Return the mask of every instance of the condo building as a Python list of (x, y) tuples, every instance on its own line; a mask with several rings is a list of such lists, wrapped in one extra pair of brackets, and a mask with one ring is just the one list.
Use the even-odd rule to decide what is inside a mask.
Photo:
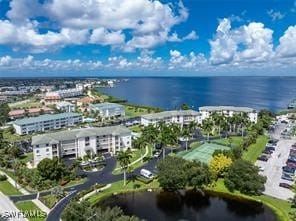
[(68, 89), (55, 91), (49, 92), (46, 93), (45, 98), (48, 97), (54, 97), (58, 96), (62, 98), (71, 97), (75, 97), (83, 95), (83, 90), (79, 88), (71, 88), (73, 89)]
[(154, 113), (141, 116), (141, 125), (147, 126), (147, 125), (151, 124), (155, 124), (159, 122), (172, 123), (176, 123), (181, 125), (181, 126), (195, 122), (199, 125), (202, 121), (201, 119), (201, 115), (199, 112), (192, 110), (175, 110), (171, 111), (166, 111), (158, 113)]
[(257, 121), (258, 114), (256, 110), (248, 107), (244, 107), (228, 106), (205, 106), (199, 108), (199, 113), (200, 111), (202, 120), (209, 118), (211, 114), (216, 112), (217, 113), (223, 114), (226, 117), (231, 117), (235, 114), (239, 114), (246, 113), (248, 117), (251, 122), (256, 123)]
[(75, 110), (75, 105), (71, 103), (66, 101), (63, 101), (58, 103), (57, 102), (56, 107), (57, 109), (63, 112), (74, 112)]
[(125, 150), (131, 147), (131, 132), (128, 128), (121, 126), (112, 126), (110, 127), (102, 127), (98, 128), (96, 127), (90, 128), (76, 129), (34, 136), (33, 135), (32, 140), (34, 163), (35, 168), (40, 161), (46, 158), (52, 159), (53, 157), (66, 158), (76, 158), (85, 156), (87, 153), (92, 155), (100, 153), (107, 152), (114, 154), (118, 151)]
[(90, 104), (88, 108), (89, 112), (97, 112), (102, 118), (107, 119), (111, 117), (116, 117), (125, 116), (125, 109), (123, 105), (112, 103), (104, 102), (106, 103)]
[(82, 117), (80, 114), (76, 113), (61, 113), (59, 114), (49, 114), (41, 115), (37, 117), (33, 117), (25, 118), (17, 120), (12, 123), (16, 133), (20, 135), (33, 133), (36, 132), (44, 132), (57, 129), (68, 127), (82, 122)]

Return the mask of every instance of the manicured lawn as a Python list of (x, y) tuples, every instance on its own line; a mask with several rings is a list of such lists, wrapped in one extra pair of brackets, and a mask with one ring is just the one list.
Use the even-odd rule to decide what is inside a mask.
[(113, 182), (111, 187), (107, 189), (102, 192), (98, 193), (95, 195), (91, 196), (88, 200), (91, 204), (91, 205), (95, 205), (97, 203), (101, 200), (113, 194), (117, 194), (127, 192), (136, 191), (140, 190), (158, 188), (159, 186), (159, 184), (157, 180), (155, 180), (148, 184), (145, 184), (139, 181), (131, 182), (133, 181), (127, 181), (127, 185), (125, 187), (123, 184), (123, 180), (122, 180), (120, 181), (114, 183)]
[(244, 151), (242, 158), (251, 162), (254, 163), (256, 162), (258, 156), (260, 156), (260, 155), (265, 148), (266, 142), (267, 144), (268, 139), (267, 137), (262, 135), (258, 137), (255, 144), (250, 145), (246, 151)]
[(53, 208), (56, 203), (58, 200), (56, 196), (52, 195), (46, 195), (48, 196), (44, 196), (40, 198), (39, 198), (41, 202), (45, 203), (43, 204), (45, 205), (49, 208)]
[(224, 184), (223, 179), (220, 179), (216, 182), (214, 187), (209, 188), (210, 191), (215, 191), (221, 193), (230, 194), (230, 195), (238, 197), (256, 201), (264, 203), (264, 204), (272, 209), (277, 215), (280, 221), (289, 221), (289, 213), (292, 209), (291, 208), (291, 204), (287, 201), (268, 196), (264, 195), (258, 196), (249, 196), (239, 193), (241, 192), (236, 191), (232, 193), (226, 188)]
[(46, 217), (46, 213), (41, 210), (31, 201), (21, 201), (23, 202), (18, 202), (15, 204), (20, 211), (27, 212), (29, 214), (31, 214), (31, 217), (27, 217), (28, 220), (31, 221), (44, 221)]
[(3, 194), (8, 195), (21, 195), (21, 192), (20, 192), (12, 185), (7, 181), (0, 181), (0, 190)]
[(26, 163), (30, 161), (33, 160), (33, 152), (29, 153), (26, 153), (20, 157), (21, 161), (24, 161), (22, 162)]
[(142, 131), (142, 129), (140, 125), (136, 125), (129, 127), (130, 130), (134, 132), (138, 133)]
[(202, 144), (198, 141), (194, 141), (196, 142), (192, 142), (189, 146), (190, 149), (193, 149), (198, 147)]
[(83, 183), (88, 179), (85, 178), (81, 178), (83, 179), (78, 179), (72, 180), (63, 187), (66, 187), (78, 185)]
[[(231, 143), (233, 147), (234, 145), (235, 147), (240, 146), (243, 140), (243, 138), (239, 136), (234, 136), (236, 137), (231, 137), (232, 141)], [(214, 140), (214, 141), (223, 145), (229, 145), (229, 139), (227, 138), (220, 138), (222, 139), (218, 139)]]
[(14, 134), (10, 133), (10, 130), (8, 129), (4, 129), (3, 131), (3, 135), (4, 139), (8, 141), (9, 142), (16, 142), (18, 141), (30, 139), (33, 136), (31, 135), (19, 135), (15, 133)]
[(143, 115), (151, 113), (154, 113), (153, 109), (148, 108), (144, 107), (136, 107), (127, 105), (123, 105), (125, 106), (125, 113), (127, 117), (134, 117)]
[[(132, 155), (131, 162), (133, 162), (140, 158), (140, 157), (145, 154), (146, 150), (144, 149), (142, 150), (136, 150), (132, 151)], [(118, 161), (117, 160), (115, 168), (112, 173), (113, 175), (114, 173), (114, 175), (123, 173), (124, 172), (120, 169), (117, 168), (120, 168), (120, 165)], [(138, 163), (131, 165), (132, 169), (134, 169), (142, 165), (143, 163), (144, 162), (141, 161), (137, 162)], [(150, 150), (149, 148), (148, 156), (150, 156)], [(141, 154), (142, 151), (142, 155)]]

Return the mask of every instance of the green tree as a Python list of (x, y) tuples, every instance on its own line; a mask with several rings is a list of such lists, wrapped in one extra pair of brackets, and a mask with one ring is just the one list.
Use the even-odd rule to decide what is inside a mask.
[(145, 138), (145, 137), (142, 136), (134, 140), (133, 141), (132, 146), (133, 144), (133, 148), (138, 149), (139, 149), (141, 153), (141, 157), (143, 161), (143, 149), (144, 151), (147, 145), (147, 142)]
[(10, 109), (7, 103), (0, 103), (0, 125), (4, 125), (6, 123), (9, 118), (8, 112), (9, 114), (10, 110)]
[(126, 171), (128, 170), (129, 166), (129, 165), (131, 162), (132, 155), (131, 154), (130, 150), (125, 150), (127, 151), (120, 151), (117, 156), (117, 160), (118, 160), (121, 167), (123, 171), (124, 179), (124, 187), (126, 184)]
[(237, 190), (243, 193), (250, 195), (257, 195), (261, 194), (264, 189), (264, 184), (266, 181), (266, 177), (264, 177), (258, 174), (259, 170), (258, 167), (254, 166), (254, 165), (247, 161), (241, 160), (237, 160), (230, 166), (228, 172), (225, 176), (225, 177), (224, 181), (227, 188), (231, 191)]
[(186, 172), (184, 169), (184, 165), (186, 162), (185, 160), (181, 158), (169, 156), (158, 162), (157, 169), (158, 167), (158, 179), (160, 187), (167, 190), (173, 190), (182, 189), (186, 187), (187, 180), (186, 177)]
[(187, 127), (183, 127), (181, 133), (182, 136), (185, 140), (185, 148), (187, 152), (188, 149), (188, 142), (191, 137), (192, 137), (190, 131), (191, 130)]
[(207, 141), (209, 141), (209, 137), (211, 132), (212, 132), (213, 128), (213, 121), (209, 118), (205, 119), (202, 123), (202, 128), (205, 132), (207, 135)]
[(181, 105), (181, 110), (189, 110), (190, 108), (190, 106), (188, 104), (184, 103)]
[(39, 174), (43, 179), (44, 180), (58, 181), (62, 179), (64, 177), (69, 175), (69, 172), (65, 164), (56, 157), (55, 156), (52, 160), (47, 158), (40, 161), (38, 165), (37, 166), (37, 170)]
[(218, 127), (218, 131), (220, 138), (221, 136), (221, 128), (224, 122), (225, 122), (225, 118), (222, 114), (215, 112), (211, 114), (211, 118), (215, 126)]

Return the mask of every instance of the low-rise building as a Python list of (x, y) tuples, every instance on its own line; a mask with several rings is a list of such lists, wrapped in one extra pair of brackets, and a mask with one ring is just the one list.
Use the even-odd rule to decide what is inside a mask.
[(57, 132), (34, 136), (33, 135), (32, 140), (34, 163), (35, 168), (40, 161), (46, 158), (52, 159), (54, 157), (60, 157), (58, 158), (69, 157), (76, 158), (85, 156), (87, 153), (92, 155), (104, 152), (116, 153), (118, 151), (125, 150), (131, 147), (131, 131), (125, 127), (121, 126), (113, 126), (111, 127), (90, 128), (76, 129), (70, 130)]
[(57, 109), (63, 112), (74, 112), (75, 110), (75, 105), (71, 103), (66, 101), (63, 101), (58, 103), (57, 102), (56, 107)]
[(81, 107), (86, 106), (87, 106), (95, 101), (95, 99), (91, 97), (87, 96), (88, 97), (84, 97), (78, 100), (77, 101), (77, 106)]
[(88, 110), (90, 112), (97, 112), (101, 118), (106, 119), (113, 117), (116, 117), (125, 116), (125, 109), (123, 105), (112, 103), (104, 102), (106, 103), (90, 104)]
[(196, 122), (198, 124), (202, 123), (201, 119), (201, 115), (199, 112), (192, 110), (174, 110), (170, 111), (167, 111), (156, 113), (149, 114), (141, 116), (141, 125), (147, 126), (147, 125), (151, 124), (155, 124), (159, 122), (172, 123), (176, 123), (181, 125), (181, 126), (189, 124), (192, 122)]
[(60, 102), (62, 98), (58, 95), (48, 95), (46, 96), (40, 101), (43, 102), (47, 105), (49, 105), (56, 104)]
[(47, 107), (43, 107), (41, 108), (37, 108), (23, 109), (11, 110), (8, 114), (10, 119), (13, 119), (11, 120), (22, 118), (28, 116), (32, 117), (34, 116), (38, 116), (42, 114), (54, 113), (53, 112), (55, 111), (51, 108)]
[(203, 106), (205, 107), (200, 107), (199, 110), (201, 114), (202, 120), (209, 118), (211, 114), (216, 112), (217, 113), (223, 114), (226, 117), (231, 117), (235, 114), (240, 114), (245, 113), (247, 114), (250, 121), (254, 123), (258, 122), (257, 121), (257, 115), (258, 115), (256, 110), (248, 107), (244, 107), (228, 106)]
[(25, 118), (17, 120), (12, 123), (16, 133), (20, 135), (33, 133), (36, 132), (44, 132), (57, 129), (68, 127), (82, 122), (82, 117), (80, 114), (76, 113), (61, 113), (59, 114), (49, 114), (41, 115), (37, 117), (33, 117)]

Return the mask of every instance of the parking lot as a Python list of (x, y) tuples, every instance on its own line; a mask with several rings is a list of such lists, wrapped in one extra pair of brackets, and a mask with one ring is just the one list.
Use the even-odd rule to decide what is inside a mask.
[(265, 169), (259, 173), (267, 177), (267, 181), (265, 185), (265, 194), (278, 198), (286, 200), (294, 196), (293, 192), (289, 189), (278, 186), (281, 183), (293, 184), (293, 181), (290, 181), (282, 179), (282, 167), (285, 166), (290, 152), (291, 145), (295, 143), (296, 141), (295, 139), (285, 139), (281, 138), (281, 133), (288, 125), (280, 123), (276, 128), (273, 133), (270, 134), (273, 139), (279, 139), (277, 146), (271, 156), (267, 162), (261, 161), (256, 161), (256, 165)]

